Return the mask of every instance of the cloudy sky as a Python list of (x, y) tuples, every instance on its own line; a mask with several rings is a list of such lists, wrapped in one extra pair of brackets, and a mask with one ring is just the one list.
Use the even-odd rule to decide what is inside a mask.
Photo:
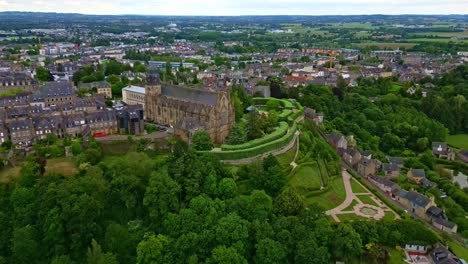
[(158, 15), (331, 15), (366, 14), (468, 14), (468, 0), (0, 0), (0, 11), (28, 11), (97, 14), (135, 14)]

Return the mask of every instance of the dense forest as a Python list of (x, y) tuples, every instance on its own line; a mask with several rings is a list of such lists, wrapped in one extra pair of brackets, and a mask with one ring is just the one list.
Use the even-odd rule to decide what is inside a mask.
[(254, 171), (243, 170), (253, 179), (255, 190), (246, 195), (240, 195), (236, 181), (237, 175), (217, 160), (197, 153), (183, 143), (175, 141), (172, 154), (129, 153), (122, 156), (104, 156), (100, 145), (92, 140), (84, 149), (76, 142), (70, 144), (80, 171), (75, 176), (66, 176), (44, 173), (45, 159), (49, 152), (45, 143), (23, 164), (20, 176), (1, 186), (0, 199), (0, 263), (247, 263), (328, 263), (334, 260), (360, 260), (372, 263), (385, 263), (388, 258), (386, 247), (394, 248), (413, 241), (432, 244), (439, 238), (420, 223), (409, 219), (382, 223), (373, 221), (333, 224), (328, 219), (319, 205), (306, 206), (302, 197), (294, 190), (285, 187), (284, 175), (276, 158), (269, 156)]

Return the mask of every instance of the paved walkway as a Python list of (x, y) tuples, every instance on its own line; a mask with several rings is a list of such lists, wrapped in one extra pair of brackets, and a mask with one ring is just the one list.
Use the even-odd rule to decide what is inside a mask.
[[(344, 202), (335, 208), (330, 210), (326, 211), (326, 215), (330, 215), (336, 222), (341, 222), (337, 215), (344, 214), (354, 214), (361, 217), (367, 218), (371, 218), (376, 220), (380, 220), (385, 216), (385, 212), (393, 212), (396, 218), (399, 218), (398, 215), (389, 208), (382, 202), (377, 198), (364, 186), (353, 178), (349, 172), (343, 168), (342, 173), (343, 181), (346, 193), (346, 198)], [(370, 205), (365, 203), (361, 201), (357, 195), (367, 195), (379, 206)], [(351, 181), (354, 181), (368, 192), (362, 193), (354, 193), (352, 189)], [(351, 209), (347, 208), (354, 202), (352, 201), (356, 201), (358, 203)], [(365, 213), (369, 211), (372, 213)]]
[(296, 162), (297, 157), (299, 153), (300, 147), (300, 141), (299, 143), (300, 137), (297, 137), (296, 146), (296, 151), (293, 161), (289, 164), (294, 168), (292, 168), (293, 170), (298, 166)]

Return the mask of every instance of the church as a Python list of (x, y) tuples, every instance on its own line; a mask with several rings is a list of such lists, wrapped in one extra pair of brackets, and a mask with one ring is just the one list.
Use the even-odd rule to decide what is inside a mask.
[(229, 91), (217, 91), (170, 84), (151, 84), (146, 86), (145, 106), (146, 120), (159, 124), (173, 127), (176, 135), (189, 142), (194, 132), (204, 130), (208, 132), (213, 142), (221, 144), (225, 141), (235, 120), (234, 108)]

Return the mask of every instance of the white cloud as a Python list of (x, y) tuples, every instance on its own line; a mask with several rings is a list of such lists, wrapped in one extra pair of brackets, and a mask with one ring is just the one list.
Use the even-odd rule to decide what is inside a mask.
[(160, 15), (276, 15), (293, 15), (368, 14), (468, 14), (468, 0), (364, 0), (235, 0), (139, 0), (135, 1), (127, 0), (37, 0), (32, 2), (27, 0), (0, 0), (0, 11), (29, 11), (96, 14), (137, 14)]

